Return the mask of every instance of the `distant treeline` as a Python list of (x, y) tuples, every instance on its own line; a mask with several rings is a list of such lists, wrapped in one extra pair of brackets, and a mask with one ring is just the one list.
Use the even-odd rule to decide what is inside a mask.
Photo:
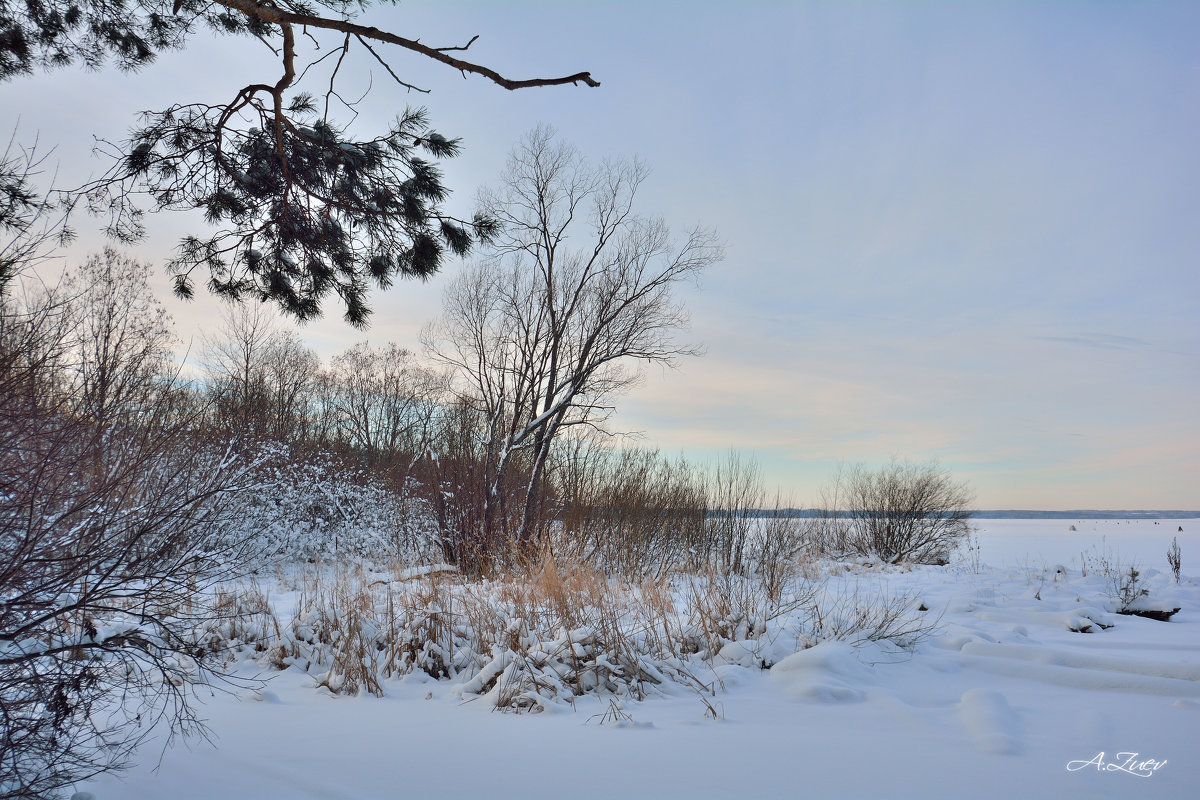
[[(1195, 519), (1200, 518), (1200, 511), (1168, 510), (1091, 510), (1087, 509), (1058, 511), (1028, 510), (1014, 509), (1016, 510), (981, 510), (970, 513), (974, 519), (1061, 519), (1084, 520), (1134, 520)], [(788, 508), (779, 510), (761, 509), (752, 512), (754, 516), (769, 518), (779, 517), (812, 519), (830, 517), (847, 518), (851, 515), (849, 511), (830, 512), (826, 510)]]

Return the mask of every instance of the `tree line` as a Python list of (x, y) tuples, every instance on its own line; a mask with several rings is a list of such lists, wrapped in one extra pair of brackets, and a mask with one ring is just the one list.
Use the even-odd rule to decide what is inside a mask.
[(447, 287), (442, 314), (424, 328), (422, 355), (392, 343), (355, 345), (323, 362), (295, 331), (277, 324), (269, 307), (258, 303), (228, 305), (220, 329), (206, 336), (196, 351), (196, 368), (185, 374), (174, 360), (177, 343), (168, 315), (149, 291), (150, 266), (110, 248), (89, 258), (55, 287), (30, 296), (22, 309), (9, 302), (6, 325), (39, 319), (36, 350), (51, 353), (39, 374), (68, 399), (69, 414), (103, 429), (116, 420), (168, 402), (199, 440), (283, 444), (298, 458), (334, 458), (370, 475), (398, 496), (421, 496), (438, 522), (441, 558), (472, 570), (484, 569), (496, 559), (532, 554), (573, 501), (569, 495), (585, 452), (593, 462), (607, 451), (596, 443), (620, 393), (636, 382), (641, 363), (670, 364), (693, 349), (679, 339), (688, 319), (675, 291), (721, 257), (721, 246), (711, 231), (695, 228), (676, 241), (663, 220), (640, 213), (635, 198), (647, 171), (638, 161), (610, 161), (596, 166), (547, 128), (538, 128), (517, 146), (496, 186), (482, 193), (482, 206), (503, 232)]

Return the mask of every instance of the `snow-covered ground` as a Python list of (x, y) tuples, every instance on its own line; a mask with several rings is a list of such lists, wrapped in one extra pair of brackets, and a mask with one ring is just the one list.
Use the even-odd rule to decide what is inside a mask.
[[(880, 645), (827, 641), (783, 658), (769, 670), (717, 664), (714, 672), (724, 689), (711, 697), (683, 687), (641, 702), (623, 701), (619, 715), (609, 700), (588, 695), (540, 714), (498, 713), (481, 699), (465, 702), (452, 684), (417, 673), (384, 682), (385, 696), (333, 696), (296, 668), (272, 673), (265, 691), (212, 695), (203, 708), (215, 742), (148, 746), (133, 770), (77, 787), (102, 800), (451, 797), (523, 798), (990, 797), (1192, 797), (1200, 778), (1200, 571), (1200, 521), (979, 520), (978, 550), (962, 551), (950, 566), (907, 570), (837, 569), (829, 580), (867, 591), (916, 594), (938, 627), (913, 653)], [(1136, 564), (1151, 601), (1183, 609), (1167, 623), (1116, 614), (1102, 574), (1106, 561), (1110, 572)], [(1183, 553), (1183, 581), (1175, 586), (1164, 555), (1175, 535)], [(263, 669), (246, 661), (243, 672)]]

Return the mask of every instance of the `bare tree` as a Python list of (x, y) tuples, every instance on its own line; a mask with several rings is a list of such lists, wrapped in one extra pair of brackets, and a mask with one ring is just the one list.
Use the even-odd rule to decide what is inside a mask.
[(73, 365), (81, 410), (101, 429), (106, 428), (116, 415), (141, 412), (156, 388), (156, 378), (167, 370), (176, 341), (172, 331), (172, 322), (165, 308), (154, 298), (148, 283), (151, 266), (106, 247), (102, 253), (92, 255), (79, 268), (68, 274), (64, 287), (75, 323), (72, 337)]
[(438, 405), (435, 417), (433, 441), (427, 455), (425, 488), (436, 516), (442, 553), (447, 562), (469, 568), (477, 568), (487, 561), (482, 533), (482, 505), (481, 498), (483, 453), (483, 419), (476, 407), (457, 399), (451, 399)]
[(344, 441), (365, 453), (370, 461), (386, 460), (390, 462), (403, 455), (408, 456), (401, 472), (406, 475), (413, 462), (425, 455), (429, 443), (436, 406), (442, 395), (444, 381), (435, 372), (418, 364), (410, 351), (391, 343), (379, 348), (372, 348), (366, 341), (334, 357), (331, 366), (331, 374), (336, 387), (335, 402)]
[(709, 513), (706, 525), (706, 534), (701, 563), (709, 564), (714, 563), (724, 572), (740, 574), (743, 570), (755, 523), (753, 515), (762, 506), (765, 495), (762, 487), (760, 471), (756, 462), (744, 459), (732, 449), (715, 467), (709, 491)]
[(810, 520), (806, 526), (806, 537), (812, 552), (840, 557), (852, 551), (849, 541), (849, 520), (844, 511), (847, 494), (846, 486), (848, 475), (848, 469), (840, 463), (830, 483), (820, 489), (818, 505), (820, 515)]
[(206, 337), (200, 354), (208, 382), (208, 389), (215, 401), (215, 408), (220, 424), (243, 435), (262, 435), (267, 407), (267, 365), (272, 341), (278, 332), (268, 311), (260, 304), (229, 304), (222, 310), (220, 327), (216, 334)]
[[(0, 798), (50, 798), (72, 783), (125, 764), (137, 744), (162, 720), (175, 733), (201, 730), (188, 697), (193, 685), (218, 675), (221, 652), (198, 644), (196, 625), (213, 616), (206, 588), (238, 567), (236, 553), (215, 551), (201, 544), (223, 520), (224, 500), (245, 483), (236, 457), (201, 446), (173, 391), (155, 375), (171, 342), (166, 321), (145, 291), (144, 266), (107, 253), (86, 265), (69, 286), (45, 287), (31, 281), (8, 280), (0, 300)], [(63, 240), (61, 223), (42, 224), (48, 205), (21, 195), (19, 183), (0, 188), (16, 205), (5, 209), (1, 233), (10, 237), (0, 250), (7, 277), (18, 276), (46, 256), (51, 243)]]
[(314, 375), (309, 388), (308, 409), (308, 418), (304, 428), (305, 438), (314, 445), (330, 446), (337, 442), (338, 431), (336, 382), (328, 369), (320, 369)]
[(262, 358), (262, 366), (267, 406), (266, 434), (275, 440), (284, 441), (302, 440), (315, 433), (312, 417), (316, 412), (313, 395), (320, 376), (320, 360), (315, 351), (303, 344), (295, 330), (285, 329), (274, 333), (268, 340)]
[(676, 246), (664, 221), (635, 213), (635, 196), (648, 171), (639, 161), (612, 161), (593, 167), (573, 147), (557, 141), (552, 130), (542, 127), (527, 135), (513, 153), (496, 189), (481, 193), (482, 208), (501, 224), (488, 258), (465, 271), (446, 291), (441, 319), (425, 331), (430, 352), (454, 371), (463, 396), (475, 403), (486, 419), (484, 526), (488, 538), (507, 525), (506, 486), (515, 459), (525, 458), (527, 470), (516, 530), (499, 531), (523, 547), (529, 545), (539, 516), (545, 467), (552, 443), (561, 432), (576, 425), (599, 426), (612, 410), (612, 399), (638, 380), (637, 362), (666, 364), (695, 351), (675, 339), (688, 317), (672, 293), (679, 283), (692, 280), (723, 255), (714, 233), (695, 228)]
[(944, 563), (950, 554), (971, 532), (970, 519), (973, 494), (965, 483), (957, 481), (935, 463), (913, 463), (894, 460), (887, 465), (874, 471), (859, 465), (850, 470), (845, 482), (845, 500), (847, 504), (847, 543), (854, 551), (890, 562)]
[(0, 298), (0, 376), (4, 380), (5, 403), (20, 403), (22, 408), (36, 409), (40, 412), (61, 408), (61, 397), (66, 388), (68, 366), (71, 362), (70, 341), (72, 323), (68, 311), (69, 305), (58, 287), (48, 287), (37, 284), (21, 284), (19, 292), (11, 290)]

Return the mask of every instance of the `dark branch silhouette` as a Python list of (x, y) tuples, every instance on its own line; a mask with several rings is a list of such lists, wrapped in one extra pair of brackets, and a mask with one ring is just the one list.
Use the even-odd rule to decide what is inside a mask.
[[(221, 34), (253, 36), (278, 56), (282, 70), (274, 80), (249, 82), (225, 103), (188, 102), (145, 114), (126, 142), (100, 142), (98, 149), (113, 159), (112, 169), (80, 190), (91, 210), (107, 217), (106, 231), (123, 243), (142, 239), (146, 211), (201, 210), (214, 232), (186, 237), (169, 263), (179, 296), (192, 297), (198, 270), (210, 291), (233, 299), (252, 298), (273, 303), (300, 321), (320, 316), (324, 299), (336, 294), (351, 325), (364, 326), (370, 313), (366, 300), (370, 287), (388, 288), (396, 277), (427, 277), (438, 270), (446, 254), (462, 255), (493, 232), (495, 226), (484, 217), (458, 221), (440, 210), (449, 193), (436, 162), (459, 153), (459, 142), (432, 130), (422, 109), (405, 109), (385, 132), (370, 138), (357, 137), (329, 117), (332, 99), (355, 111), (337, 92), (337, 78), (346, 54), (357, 43), (399, 85), (411, 91), (426, 92), (400, 75), (386, 59), (387, 46), (412, 51), (467, 75), (473, 73), (509, 90), (570, 84), (600, 86), (587, 71), (559, 77), (511, 79), (484, 65), (459, 58), (479, 37), (459, 46), (436, 47), (358, 22), (355, 15), (372, 5), (366, 0), (322, 0), (318, 2), (235, 0), (22, 0), (0, 6), (0, 78), (80, 62), (93, 69), (111, 61), (124, 70), (145, 67), (161, 50), (181, 48), (201, 25)], [(321, 114), (317, 97), (300, 87), (307, 73), (335, 52)], [(303, 37), (320, 51), (320, 33), (336, 34), (335, 44), (305, 67), (302, 63)]]

